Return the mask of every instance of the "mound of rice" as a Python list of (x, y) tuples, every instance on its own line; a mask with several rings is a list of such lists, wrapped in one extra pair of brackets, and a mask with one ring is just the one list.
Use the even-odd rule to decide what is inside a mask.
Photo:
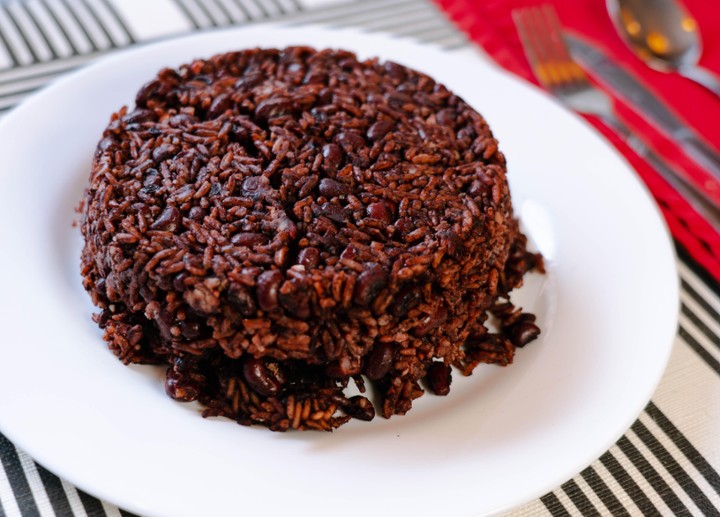
[[(346, 51), (293, 48), (236, 51), (162, 71), (137, 94), (135, 109), (116, 112), (99, 142), (82, 208), (84, 286), (101, 311), (95, 316), (112, 351), (124, 362), (167, 364), (166, 392), (176, 400), (200, 400), (207, 415), (223, 415), (243, 424), (262, 424), (273, 430), (302, 429), (332, 430), (353, 418), (370, 421), (378, 410), (384, 417), (407, 412), (426, 387), (443, 396), (450, 390), (452, 365), (468, 376), (479, 363), (510, 364), (515, 350), (539, 335), (534, 316), (514, 308), (507, 298), (529, 269), (542, 266), (539, 256), (529, 253), (513, 215), (504, 158), (485, 120), (461, 99), (429, 77), (392, 62), (362, 61)], [(370, 381), (376, 398), (348, 394), (350, 385), (362, 394)], [(490, 313), (498, 319), (500, 331), (491, 333), (486, 326)]]

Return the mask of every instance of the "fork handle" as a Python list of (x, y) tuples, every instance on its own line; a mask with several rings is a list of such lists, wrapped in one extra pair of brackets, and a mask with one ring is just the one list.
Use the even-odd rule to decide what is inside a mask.
[(720, 179), (720, 154), (709, 146), (694, 134), (689, 131), (685, 131), (676, 133), (675, 138), (686, 154), (692, 158), (700, 165), (713, 174), (714, 177)]
[(716, 230), (720, 231), (720, 207), (700, 189), (688, 180), (684, 176), (669, 165), (650, 146), (633, 134), (627, 125), (614, 116), (600, 116), (601, 120), (623, 138), (633, 151), (641, 157), (649, 164), (675, 189), (690, 203), (692, 207), (710, 223)]

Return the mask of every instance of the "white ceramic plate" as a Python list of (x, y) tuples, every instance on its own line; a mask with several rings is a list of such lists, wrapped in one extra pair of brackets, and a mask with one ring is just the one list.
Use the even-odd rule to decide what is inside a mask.
[[(581, 120), (571, 115), (543, 95), (494, 68), (473, 52), (450, 54), (400, 40), (345, 31), (256, 27), (193, 36), (120, 53), (57, 82), (10, 113), (0, 125), (0, 430), (43, 465), (88, 492), (142, 515), (194, 516), (203, 515), (476, 515), (498, 512), (542, 495), (567, 480), (603, 453), (626, 430), (651, 396), (667, 361), (676, 326), (678, 295), (674, 256), (668, 234), (652, 201), (625, 162)], [(164, 394), (161, 375), (151, 367), (123, 366), (106, 348), (90, 318), (92, 310), (79, 278), (80, 232), (71, 226), (95, 145), (112, 112), (132, 100), (138, 88), (161, 68), (235, 48), (305, 44), (353, 49), (366, 58), (376, 54), (427, 72), (453, 89), (486, 116), (508, 158), (515, 206), (532, 240), (547, 258), (548, 275), (533, 275), (515, 299), (539, 316), (543, 338), (519, 352), (512, 367), (480, 366), (471, 378), (456, 378), (449, 397), (423, 396), (407, 416), (365, 423), (355, 421), (334, 433), (273, 433), (224, 420), (200, 418), (197, 406), (175, 403)]]

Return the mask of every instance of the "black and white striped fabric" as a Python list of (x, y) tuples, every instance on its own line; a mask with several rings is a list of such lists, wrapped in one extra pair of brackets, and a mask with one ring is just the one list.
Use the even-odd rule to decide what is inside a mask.
[[(681, 285), (680, 325), (670, 364), (655, 395), (636, 422), (612, 448), (575, 477), (539, 499), (507, 515), (514, 517), (542, 515), (625, 516), (720, 515), (720, 306), (720, 286), (703, 272), (682, 250), (678, 250)], [(0, 0), (0, 117), (29, 94), (59, 76), (107, 53), (136, 44), (198, 30), (272, 20), (297, 24), (314, 23), (392, 33), (439, 45), (449, 52), (470, 52), (469, 43), (428, 0)], [(132, 515), (78, 489), (44, 469), (0, 434), (0, 516), (128, 516)]]

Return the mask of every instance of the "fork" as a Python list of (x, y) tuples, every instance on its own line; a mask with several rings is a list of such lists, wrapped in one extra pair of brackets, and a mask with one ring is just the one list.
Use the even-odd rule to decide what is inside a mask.
[(632, 133), (631, 129), (617, 117), (612, 100), (609, 95), (592, 84), (581, 67), (573, 60), (563, 38), (561, 26), (555, 10), (549, 5), (514, 10), (512, 14), (526, 56), (539, 83), (568, 107), (578, 113), (597, 117), (607, 126), (616, 132), (630, 146), (632, 150), (644, 159), (710, 223), (717, 229), (720, 229), (720, 209), (712, 199), (682, 174), (671, 167), (651, 148), (643, 141)]

